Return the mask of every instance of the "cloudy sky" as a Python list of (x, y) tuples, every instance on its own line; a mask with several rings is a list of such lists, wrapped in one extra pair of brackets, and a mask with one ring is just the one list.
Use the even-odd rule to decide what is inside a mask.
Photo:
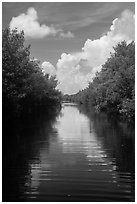
[(58, 2), (39, 2), (41, 3), (33, 2), (4, 2), (2, 16), (3, 14), (3, 28), (10, 26), (11, 29), (17, 27), (19, 31), (24, 30), (26, 42), (31, 45), (31, 56), (41, 61), (41, 65), (44, 71), (52, 75), (56, 75), (59, 82), (58, 88), (63, 92), (70, 94), (75, 93), (85, 88), (95, 75), (97, 71), (101, 70), (101, 65), (105, 63), (106, 59), (110, 56), (110, 52), (113, 52), (113, 48), (119, 41), (126, 40), (129, 44), (135, 37), (135, 4), (132, 2)]

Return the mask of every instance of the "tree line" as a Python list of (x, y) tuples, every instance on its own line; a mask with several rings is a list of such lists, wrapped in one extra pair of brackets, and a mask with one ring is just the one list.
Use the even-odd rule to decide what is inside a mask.
[(108, 113), (114, 114), (118, 115), (124, 119), (130, 121), (134, 121), (135, 115), (135, 42), (133, 41), (129, 44), (126, 43), (126, 41), (119, 42), (114, 48), (114, 53), (111, 53), (111, 55), (104, 64), (100, 72), (98, 72), (92, 82), (90, 82), (87, 88), (75, 94), (71, 95), (64, 95), (63, 100), (68, 101), (77, 102), (75, 103), (83, 104), (87, 107), (95, 107), (96, 112), (104, 111)]
[(30, 45), (26, 46), (25, 43), (24, 33), (23, 31), (19, 33), (17, 29), (11, 30), (7, 28), (2, 31), (2, 102), (3, 120), (6, 121), (10, 118), (20, 118), (24, 114), (28, 115), (34, 112), (42, 112), (49, 111), (49, 108), (53, 109), (60, 104), (61, 100), (61, 92), (56, 89), (58, 83), (57, 78), (44, 73), (40, 65), (40, 63), (30, 57)]

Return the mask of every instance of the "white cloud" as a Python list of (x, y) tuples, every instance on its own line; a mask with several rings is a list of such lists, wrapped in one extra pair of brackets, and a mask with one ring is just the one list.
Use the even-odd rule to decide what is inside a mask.
[(131, 11), (127, 10), (125, 10), (122, 14), (120, 19), (116, 18), (113, 22), (112, 27), (111, 25), (110, 29), (112, 31), (107, 34), (111, 37), (117, 38), (116, 37), (120, 38), (124, 38), (127, 41), (133, 39), (135, 39), (135, 16)]
[[(130, 42), (135, 39), (135, 16), (131, 11), (127, 10), (122, 13), (120, 18), (117, 18), (113, 21), (109, 31), (106, 35), (104, 35), (98, 39), (94, 40), (88, 39), (85, 43), (83, 47), (81, 52), (72, 54), (69, 54), (63, 53), (57, 63), (57, 76), (60, 83), (58, 87), (58, 88), (65, 93), (69, 93), (69, 94), (78, 92), (78, 91), (83, 89), (88, 85), (88, 81), (91, 81), (95, 75), (96, 72), (101, 70), (101, 67), (105, 62), (110, 55), (110, 53), (114, 51), (113, 48), (118, 42), (125, 40), (129, 43)], [(84, 68), (87, 72), (85, 71), (83, 72)]]
[(13, 17), (9, 25), (11, 30), (12, 29), (17, 28), (19, 32), (20, 31), (24, 31), (26, 39), (27, 38), (43, 38), (43, 37), (51, 35), (54, 36), (58, 34), (62, 36), (60, 37), (68, 37), (72, 38), (73, 36), (74, 35), (70, 32), (66, 33), (65, 34), (61, 28), (54, 28), (56, 27), (52, 25), (48, 26), (44, 24), (41, 25), (38, 20), (38, 18), (37, 11), (32, 7), (27, 10), (26, 14), (24, 13), (23, 13), (16, 17)]
[(59, 37), (60, 36), (62, 38), (74, 38), (74, 34), (69, 31), (66, 33), (62, 33), (64, 32), (60, 33)]
[(30, 38), (42, 38), (49, 35), (56, 35), (56, 34), (58, 31), (52, 25), (49, 27), (44, 24), (40, 25), (38, 21), (37, 11), (33, 8), (29, 8), (26, 14), (23, 13), (16, 17), (13, 17), (10, 23), (10, 28), (12, 29), (17, 28), (19, 32), (20, 31), (24, 30), (25, 36), (25, 37)]
[(76, 56), (69, 54), (64, 53), (61, 55), (61, 59), (58, 60), (57, 65), (57, 76), (59, 80), (60, 81), (61, 81), (69, 75), (67, 74), (70, 74), (77, 69), (77, 66), (79, 62), (78, 56), (77, 58)]
[(56, 73), (56, 69), (55, 68), (50, 62), (44, 61), (41, 66), (42, 70), (45, 74), (49, 74), (50, 76), (54, 76)]

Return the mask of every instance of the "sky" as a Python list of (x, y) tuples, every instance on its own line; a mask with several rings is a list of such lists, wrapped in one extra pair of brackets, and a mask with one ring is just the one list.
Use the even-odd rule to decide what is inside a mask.
[(31, 45), (31, 57), (40, 60), (43, 71), (52, 75), (56, 75), (59, 83), (57, 88), (65, 94), (73, 94), (87, 87), (90, 81), (92, 81), (97, 71), (100, 71), (102, 66), (113, 51), (113, 47), (118, 43), (125, 40), (129, 43), (133, 40), (135, 40), (135, 2), (2, 2), (2, 25), (3, 29), (8, 26), (12, 29), (17, 28), (19, 32), (24, 29), (26, 43)]

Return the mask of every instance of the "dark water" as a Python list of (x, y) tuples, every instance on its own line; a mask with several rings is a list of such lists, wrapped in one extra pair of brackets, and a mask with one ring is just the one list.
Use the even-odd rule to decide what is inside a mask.
[(104, 115), (97, 115), (91, 112), (87, 112), (83, 109), (80, 110), (76, 105), (64, 103), (60, 114), (55, 121), (42, 122), (40, 126), (33, 126), (21, 133), (28, 139), (24, 139), (19, 147), (17, 145), (12, 147), (14, 154), (9, 151), (8, 157), (9, 162), (4, 157), (3, 177), (3, 201), (79, 201), (124, 201), (134, 201), (134, 128), (129, 128), (126, 124), (120, 123), (111, 120)]

